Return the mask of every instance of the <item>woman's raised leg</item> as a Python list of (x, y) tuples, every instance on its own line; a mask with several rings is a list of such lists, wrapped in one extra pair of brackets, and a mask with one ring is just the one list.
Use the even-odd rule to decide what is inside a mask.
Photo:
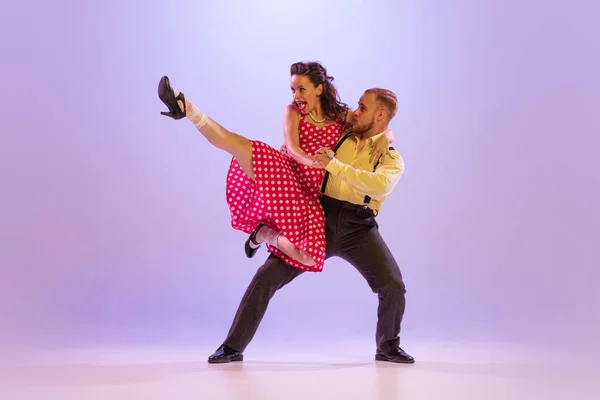
[(198, 108), (191, 100), (172, 88), (167, 77), (163, 77), (160, 82), (158, 89), (159, 97), (171, 111), (160, 113), (175, 119), (179, 119), (186, 117), (192, 122), (200, 133), (214, 146), (231, 154), (238, 162), (246, 174), (252, 179), (254, 179), (254, 173), (252, 165), (252, 145), (250, 140), (236, 133), (229, 131), (198, 109)]

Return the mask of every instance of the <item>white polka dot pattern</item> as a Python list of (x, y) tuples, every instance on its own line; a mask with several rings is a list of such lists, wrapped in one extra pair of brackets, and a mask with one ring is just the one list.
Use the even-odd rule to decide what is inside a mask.
[[(291, 158), (286, 152), (284, 147), (279, 151), (260, 141), (252, 141), (253, 166), (255, 174), (254, 182), (246, 175), (235, 158), (232, 159), (227, 176), (226, 194), (233, 228), (250, 234), (261, 222), (270, 227), (278, 230), (298, 248), (307, 251), (317, 263), (313, 266), (307, 266), (287, 256), (274, 247), (267, 245), (268, 251), (283, 260), (286, 264), (305, 271), (318, 272), (322, 271), (325, 258), (325, 216), (318, 198), (325, 170), (301, 165)], [(299, 125), (299, 140), (300, 148), (309, 155), (313, 155), (322, 147), (333, 149), (340, 138), (341, 125), (333, 124), (319, 128), (309, 123), (302, 118)]]

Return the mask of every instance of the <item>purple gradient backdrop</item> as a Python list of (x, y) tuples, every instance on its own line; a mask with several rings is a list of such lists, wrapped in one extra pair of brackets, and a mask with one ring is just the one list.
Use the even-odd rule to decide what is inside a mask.
[[(482, 1), (312, 1), (189, 2), (107, 4), (15, 2), (3, 7), (0, 163), (0, 260), (1, 340), (3, 344), (122, 343), (206, 340), (216, 346), (225, 335), (243, 291), (266, 253), (248, 261), (242, 251), (245, 235), (231, 229), (223, 190), (230, 156), (211, 147), (188, 121), (172, 121), (157, 114), (163, 107), (156, 95), (157, 82), (164, 73), (204, 111), (228, 128), (279, 147), (282, 143), (281, 112), (290, 99), (288, 67), (297, 60), (320, 60), (334, 77), (344, 100), (353, 106), (366, 87), (391, 87), (400, 97), (400, 111), (392, 126), (408, 169), (379, 217), (382, 232), (399, 261), (407, 283), (408, 301), (403, 331), (405, 340), (512, 341), (522, 343), (594, 343), (600, 335), (599, 253), (600, 221), (600, 182), (596, 160), (599, 154), (600, 58), (597, 2)], [(276, 295), (255, 341), (373, 340), (377, 301), (357, 272), (342, 260), (330, 260), (323, 274), (306, 274)]]

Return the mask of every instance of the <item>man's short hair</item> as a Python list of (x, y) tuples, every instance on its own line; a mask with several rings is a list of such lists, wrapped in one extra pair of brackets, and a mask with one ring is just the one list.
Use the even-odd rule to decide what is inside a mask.
[(376, 101), (380, 103), (384, 108), (388, 110), (390, 116), (390, 120), (394, 118), (398, 110), (398, 104), (397, 97), (395, 93), (387, 89), (377, 88), (371, 88), (364, 92), (367, 93), (374, 93), (376, 96)]

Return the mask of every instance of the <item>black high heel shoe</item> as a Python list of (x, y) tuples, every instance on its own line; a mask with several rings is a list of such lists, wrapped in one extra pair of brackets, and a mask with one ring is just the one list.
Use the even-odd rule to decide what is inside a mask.
[[(258, 232), (263, 226), (264, 224), (260, 223), (255, 230), (254, 230), (245, 243), (245, 254), (246, 254), (248, 258), (252, 258), (256, 253), (260, 247), (260, 243), (256, 243), (256, 236)], [(258, 247), (252, 248), (250, 245), (250, 241)]]
[[(167, 76), (163, 76), (160, 81), (158, 87), (158, 95), (160, 99), (168, 108), (170, 112), (161, 112), (161, 114), (172, 118), (178, 120), (186, 117), (187, 108), (184, 95), (180, 92), (176, 98), (174, 94), (174, 91), (170, 85), (169, 80)], [(178, 104), (178, 100), (181, 100), (183, 103), (183, 112)]]

